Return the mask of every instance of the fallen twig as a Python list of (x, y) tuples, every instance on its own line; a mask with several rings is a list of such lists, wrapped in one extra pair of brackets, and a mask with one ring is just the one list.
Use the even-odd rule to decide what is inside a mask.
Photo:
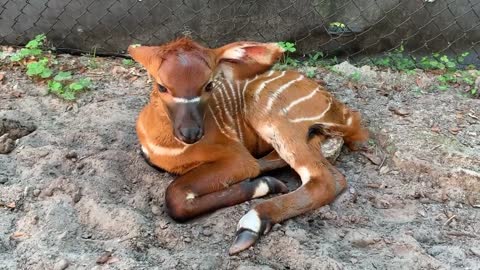
[(475, 234), (467, 232), (457, 231), (450, 231), (445, 233), (448, 235), (453, 236), (462, 236), (474, 238), (478, 238), (479, 236)]
[(451, 223), (454, 218), (455, 220), (456, 216), (457, 215), (452, 215), (451, 217), (447, 219), (447, 221), (442, 225), (445, 226)]
[(381, 169), (383, 166), (385, 162), (387, 157), (386, 156), (385, 154), (384, 156), (381, 163), (380, 164), (377, 169)]

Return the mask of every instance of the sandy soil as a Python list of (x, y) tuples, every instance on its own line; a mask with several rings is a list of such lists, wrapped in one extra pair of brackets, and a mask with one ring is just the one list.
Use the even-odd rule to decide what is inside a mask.
[[(443, 92), (425, 90), (435, 83), (430, 74), (407, 75), (363, 68), (358, 70), (345, 62), (336, 67), (342, 74), (320, 69), (318, 76), (337, 97), (362, 112), (372, 135), (367, 153), (343, 151), (336, 164), (349, 180), (349, 188), (335, 203), (278, 225), (253, 248), (236, 256), (227, 256), (227, 250), (233, 239), (237, 221), (258, 200), (222, 210), (185, 224), (175, 223), (164, 212), (164, 190), (174, 177), (151, 167), (141, 158), (134, 128), (136, 116), (148, 99), (149, 85), (145, 73), (136, 68), (121, 68), (119, 59), (99, 59), (100, 69), (85, 72), (96, 82), (94, 89), (81, 95), (76, 103), (69, 103), (47, 94), (45, 86), (33, 82), (16, 68), (2, 66), (4, 77), (0, 87), (0, 145), (6, 148), (0, 156), (0, 269), (480, 269), (480, 100), (465, 96), (453, 89)], [(298, 177), (289, 170), (274, 173), (294, 188)], [(83, 62), (83, 58), (66, 56), (60, 61)], [(357, 70), (363, 75), (358, 81), (347, 80)]]

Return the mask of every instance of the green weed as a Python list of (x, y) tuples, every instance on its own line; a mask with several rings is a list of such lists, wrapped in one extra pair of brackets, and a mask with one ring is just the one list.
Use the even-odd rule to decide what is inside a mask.
[(130, 67), (134, 65), (136, 63), (131, 59), (122, 59), (122, 64), (127, 67)]
[(289, 68), (290, 67), (298, 67), (300, 62), (296, 59), (294, 59), (290, 57), (290, 53), (292, 53), (296, 52), (296, 48), (294, 43), (288, 42), (278, 42), (277, 44), (284, 50), (284, 54), (280, 62), (275, 65), (274, 68), (278, 70), (285, 70)]
[(91, 53), (86, 55), (88, 58), (87, 67), (90, 69), (97, 69), (101, 66), (100, 65), (97, 60), (96, 53), (96, 47), (94, 47), (91, 52)]
[(46, 37), (44, 34), (40, 34), (26, 44), (25, 48), (21, 49), (10, 57), (11, 62), (20, 64), (25, 66), (27, 76), (42, 81), (46, 82), (50, 93), (52, 93), (66, 100), (74, 100), (77, 93), (90, 87), (91, 83), (90, 79), (84, 78), (74, 79), (72, 73), (68, 71), (60, 71), (57, 66), (58, 62), (53, 55), (48, 52), (43, 51), (46, 41)]
[(358, 71), (353, 72), (350, 76), (351, 80), (352, 80), (356, 82), (360, 81), (361, 77), (361, 73)]
[(42, 53), (42, 48), (46, 40), (46, 38), (45, 34), (39, 34), (41, 35), (37, 35), (34, 39), (29, 41), (25, 46), (26, 47), (21, 49), (10, 57), (10, 61), (15, 62), (19, 62), (23, 60), (23, 59), (40, 56)]

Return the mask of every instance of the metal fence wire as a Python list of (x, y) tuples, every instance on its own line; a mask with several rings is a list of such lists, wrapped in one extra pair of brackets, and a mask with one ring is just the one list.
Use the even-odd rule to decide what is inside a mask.
[(262, 0), (196, 0), (190, 1), (160, 0), (0, 0), (0, 45), (22, 45), (39, 33), (45, 33), (50, 41), (58, 50), (70, 52), (89, 52), (94, 49), (99, 54), (112, 55), (123, 54), (129, 44), (160, 44), (187, 33), (193, 38), (204, 44), (212, 47), (238, 40), (277, 41), (294, 41), (299, 53), (321, 51), (328, 55), (353, 59), (371, 59), (380, 53), (399, 51), (412, 56), (434, 54), (457, 56), (469, 52), (463, 63), (480, 66), (480, 0), (280, 0), (276, 1)]

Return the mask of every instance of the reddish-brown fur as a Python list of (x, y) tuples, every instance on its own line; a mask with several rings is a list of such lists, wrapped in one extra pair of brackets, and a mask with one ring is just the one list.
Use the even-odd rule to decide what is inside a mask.
[[(267, 171), (289, 165), (301, 175), (303, 184), (298, 190), (266, 201), (258, 205), (240, 220), (238, 234), (230, 253), (236, 253), (251, 245), (273, 224), (329, 203), (345, 188), (346, 182), (342, 174), (321, 155), (320, 144), (330, 136), (342, 136), (349, 148), (367, 138), (367, 132), (361, 127), (360, 113), (351, 110), (314, 82), (303, 77), (297, 72), (265, 72), (283, 52), (277, 45), (251, 42), (236, 42), (217, 49), (205, 48), (187, 39), (181, 39), (160, 47), (131, 47), (129, 51), (134, 59), (144, 65), (155, 81), (150, 102), (141, 112), (137, 122), (137, 131), (142, 148), (151, 163), (166, 170), (180, 175), (166, 190), (166, 204), (170, 215), (177, 220), (183, 220), (267, 194), (287, 191), (284, 184), (274, 178), (260, 178), (245, 181)], [(190, 121), (188, 128), (202, 131), (203, 137), (185, 138), (178, 132), (184, 121)], [(203, 120), (185, 117), (188, 111), (178, 112), (176, 106), (188, 106), (202, 112)], [(308, 140), (307, 136), (314, 128), (320, 132), (314, 139)], [(159, 92), (160, 85), (167, 86), (165, 92)]]

